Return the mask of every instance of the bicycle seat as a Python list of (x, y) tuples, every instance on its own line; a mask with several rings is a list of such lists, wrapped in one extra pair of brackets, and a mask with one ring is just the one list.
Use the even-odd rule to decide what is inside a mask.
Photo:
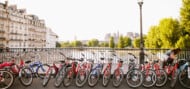
[(57, 62), (64, 63), (65, 63), (65, 60), (61, 60)]
[(26, 63), (27, 64), (28, 64), (32, 62), (33, 61), (29, 60), (24, 62)]
[(74, 58), (68, 57), (67, 56), (67, 60), (74, 60)]
[(159, 63), (159, 60), (154, 60), (154, 63)]
[(103, 56), (102, 58), (101, 56), (100, 60), (104, 60)]
[(130, 59), (129, 58), (130, 62), (134, 62), (134, 59)]
[(94, 61), (93, 59), (87, 59), (87, 61), (91, 62), (95, 62)]
[(80, 58), (82, 59), (79, 59), (77, 60), (81, 62), (84, 61), (84, 58)]
[(113, 59), (112, 58), (108, 58), (108, 61), (112, 61)]
[(146, 64), (149, 62), (147, 61), (143, 62)]

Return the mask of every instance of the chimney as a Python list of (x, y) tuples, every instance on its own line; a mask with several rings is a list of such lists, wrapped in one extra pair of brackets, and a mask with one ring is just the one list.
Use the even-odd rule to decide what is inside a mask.
[(8, 0), (6, 0), (5, 3), (5, 9), (8, 9)]

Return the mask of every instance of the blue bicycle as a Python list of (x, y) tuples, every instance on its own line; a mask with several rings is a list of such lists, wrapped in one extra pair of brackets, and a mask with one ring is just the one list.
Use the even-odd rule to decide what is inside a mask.
[(26, 63), (30, 65), (28, 66), (31, 70), (33, 75), (33, 77), (38, 77), (42, 79), (44, 78), (45, 74), (49, 67), (48, 65), (41, 64), (43, 63), (39, 61), (36, 61), (32, 63), (31, 62), (33, 61), (27, 61)]
[[(181, 85), (186, 88), (190, 89), (190, 60), (182, 60), (180, 61), (179, 62), (179, 70), (180, 70), (178, 78)], [(180, 67), (180, 65), (181, 65), (181, 66)]]
[[(90, 87), (94, 87), (98, 82), (98, 81), (100, 78), (101, 72), (103, 68), (103, 63), (97, 63), (94, 68), (93, 67), (88, 77), (88, 84)], [(104, 58), (99, 58), (102, 60), (104, 60)]]

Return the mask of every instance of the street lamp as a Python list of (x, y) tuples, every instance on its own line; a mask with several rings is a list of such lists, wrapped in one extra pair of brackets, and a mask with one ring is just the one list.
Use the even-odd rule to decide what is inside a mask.
[(144, 47), (143, 37), (142, 26), (142, 10), (143, 0), (138, 0), (138, 4), (140, 9), (140, 51), (139, 56), (140, 56), (139, 60), (140, 64), (143, 64), (144, 62), (144, 49), (143, 51)]

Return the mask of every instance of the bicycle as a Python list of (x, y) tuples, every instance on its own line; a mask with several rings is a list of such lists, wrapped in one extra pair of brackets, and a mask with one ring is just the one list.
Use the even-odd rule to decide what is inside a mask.
[(43, 79), (42, 86), (43, 84), (43, 87), (47, 86), (48, 83), (52, 75), (54, 78), (58, 72), (64, 64), (66, 62), (64, 61), (57, 61), (61, 64), (58, 66), (57, 67), (55, 63), (57, 62), (53, 62), (53, 64), (54, 65), (50, 66), (47, 64), (43, 64), (50, 67), (48, 68), (46, 73)]
[[(162, 69), (159, 63), (159, 59), (155, 59), (153, 62), (153, 69), (155, 72), (157, 76), (157, 80), (155, 85), (157, 86), (155, 87), (160, 87), (164, 86), (167, 82), (167, 77), (168, 79), (167, 74), (164, 69)], [(153, 55), (155, 55), (154, 53)]]
[(26, 67), (29, 67), (30, 68), (32, 72), (32, 76), (35, 77), (40, 77), (38, 78), (43, 79), (47, 71), (47, 70), (49, 67), (50, 66), (46, 65), (39, 61), (37, 61), (33, 62), (29, 60), (25, 63), (29, 65)]
[(122, 68), (123, 62), (124, 61), (115, 54), (112, 55), (116, 57), (118, 61), (117, 60), (118, 64), (117, 62), (117, 67), (114, 71), (113, 76), (113, 80), (112, 85), (115, 87), (119, 87), (124, 77), (124, 74)]
[(165, 66), (164, 67), (164, 68), (166, 72), (169, 77), (168, 79), (170, 80), (170, 86), (171, 88), (175, 87), (178, 77), (178, 65), (177, 61), (172, 64), (168, 64)]
[[(14, 77), (12, 73), (9, 71), (2, 69), (0, 71), (0, 89), (7, 89), (11, 87), (14, 81)], [(1, 65), (0, 64), (0, 66), (1, 66)]]
[(114, 59), (110, 58), (108, 59), (108, 63), (103, 71), (103, 80), (102, 85), (105, 87), (108, 85), (111, 77), (111, 73), (112, 61)]
[(129, 87), (136, 88), (142, 85), (143, 81), (144, 81), (142, 72), (141, 71), (137, 65), (136, 66), (135, 59), (137, 59), (137, 57), (131, 53), (129, 53), (127, 54), (133, 56), (133, 58), (129, 59), (128, 70), (127, 74), (126, 75), (126, 81), (129, 86)]
[(181, 85), (185, 88), (186, 88), (190, 89), (190, 84), (189, 86), (190, 78), (190, 60), (181, 60), (183, 61), (179, 61), (179, 68), (180, 70), (178, 78)]
[[(145, 63), (141, 65), (141, 70), (143, 74), (144, 80), (142, 84), (143, 86), (149, 88), (147, 87), (151, 87), (155, 85), (157, 80), (157, 76), (155, 71), (153, 70), (153, 66), (150, 62), (146, 61), (145, 62)], [(148, 55), (144, 55), (147, 57), (148, 59)], [(149, 61), (151, 61), (150, 59)]]
[[(95, 63), (94, 69), (93, 67), (88, 77), (88, 84), (90, 87), (94, 87), (98, 82), (100, 78), (101, 72), (103, 67), (103, 63), (97, 63), (96, 65)], [(100, 58), (101, 61), (105, 60), (103, 59), (105, 58)]]
[[(88, 75), (86, 70), (87, 66), (85, 62), (84, 61), (83, 63), (84, 59), (85, 58), (77, 59), (70, 58), (69, 60), (72, 60), (72, 63), (69, 65), (72, 67), (68, 67), (66, 70), (66, 71), (63, 83), (65, 87), (66, 86), (67, 87), (72, 83), (74, 76), (76, 76), (76, 80), (75, 83), (77, 87), (81, 87), (86, 83), (87, 77)], [(79, 62), (81, 63), (77, 63), (76, 60)], [(82, 54), (83, 56), (84, 57), (84, 54)]]

